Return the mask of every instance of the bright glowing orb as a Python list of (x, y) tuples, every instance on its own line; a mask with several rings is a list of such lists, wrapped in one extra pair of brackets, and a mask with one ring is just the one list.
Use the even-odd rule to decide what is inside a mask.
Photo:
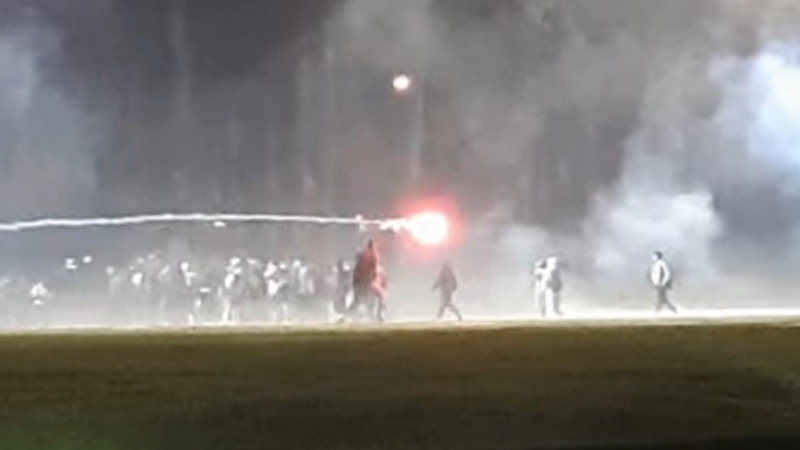
[(436, 246), (441, 245), (448, 239), (450, 232), (450, 225), (448, 219), (443, 214), (435, 212), (424, 212), (409, 217), (406, 222), (405, 227), (408, 232), (413, 239), (420, 244), (426, 246)]
[(412, 82), (411, 78), (407, 75), (400, 74), (396, 76), (393, 80), (393, 88), (398, 92), (405, 92), (409, 90), (412, 86)]

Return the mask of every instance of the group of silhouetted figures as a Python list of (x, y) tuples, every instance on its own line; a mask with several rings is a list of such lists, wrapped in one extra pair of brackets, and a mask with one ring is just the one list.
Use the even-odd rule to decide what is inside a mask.
[[(347, 260), (328, 266), (298, 260), (281, 262), (250, 256), (235, 257), (228, 260), (171, 259), (157, 253), (138, 258), (127, 266), (102, 266), (90, 256), (79, 259), (69, 257), (59, 271), (45, 278), (0, 277), (0, 327), (20, 325), (50, 326), (48, 317), (57, 316), (53, 311), (65, 308), (74, 311), (79, 308), (81, 298), (95, 298), (92, 308), (109, 309), (105, 315), (115, 323), (177, 325), (321, 322), (353, 322), (365, 320), (381, 323), (387, 320), (387, 296), (389, 280), (374, 241), (370, 240), (357, 254), (352, 265)], [(533, 296), (536, 313), (543, 317), (563, 316), (562, 295), (565, 286), (559, 259), (551, 256), (534, 262), (531, 269)], [(445, 260), (434, 278), (432, 286), (438, 297), (437, 319), (442, 320), (449, 314), (459, 321), (464, 319), (456, 303), (459, 280), (452, 264)], [(656, 311), (678, 312), (669, 297), (673, 286), (673, 272), (663, 254), (655, 251), (649, 273), (649, 282), (655, 294)], [(107, 284), (107, 295), (97, 296), (97, 287), (104, 279)]]
[[(336, 303), (336, 311), (342, 315), (340, 323), (357, 317), (358, 312), (366, 310), (370, 319), (379, 322), (386, 321), (386, 311), (387, 275), (381, 263), (374, 241), (369, 240), (363, 250), (358, 253), (352, 272), (348, 274), (346, 267), (340, 264), (340, 288)], [(534, 299), (537, 313), (543, 317), (558, 317), (563, 316), (561, 297), (564, 286), (560, 262), (557, 257), (549, 257), (534, 263), (532, 268)], [(661, 251), (655, 251), (649, 273), (649, 281), (655, 294), (656, 313), (666, 310), (677, 314), (677, 306), (668, 298), (673, 285), (672, 269)], [(448, 262), (444, 262), (433, 284), (433, 290), (438, 292), (439, 304), (437, 319), (441, 320), (449, 313), (453, 314), (458, 321), (462, 321), (463, 317), (455, 302), (455, 294), (459, 286), (458, 279), (452, 265)]]
[[(342, 262), (339, 266), (341, 284), (335, 303), (335, 310), (343, 315), (339, 322), (355, 319), (360, 312), (366, 310), (369, 318), (378, 322), (385, 322), (387, 313), (386, 298), (388, 283), (387, 273), (381, 263), (378, 251), (374, 241), (370, 239), (363, 250), (358, 253), (355, 263), (349, 278), (347, 269)], [(458, 281), (451, 264), (445, 261), (433, 285), (433, 289), (439, 293), (440, 303), (437, 318), (442, 320), (449, 311), (460, 321), (464, 320), (454, 301), (454, 295), (458, 287)]]

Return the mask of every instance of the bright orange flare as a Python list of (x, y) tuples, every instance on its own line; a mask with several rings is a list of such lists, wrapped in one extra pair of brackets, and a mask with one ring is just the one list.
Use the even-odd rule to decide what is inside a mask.
[(424, 212), (409, 217), (406, 222), (405, 227), (408, 232), (413, 239), (420, 244), (426, 246), (436, 246), (444, 244), (448, 239), (450, 232), (450, 224), (446, 216), (440, 213), (434, 212)]

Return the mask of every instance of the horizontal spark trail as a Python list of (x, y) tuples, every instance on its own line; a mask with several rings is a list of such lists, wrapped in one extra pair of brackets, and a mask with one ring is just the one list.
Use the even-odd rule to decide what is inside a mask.
[(48, 218), (24, 221), (0, 223), (0, 232), (14, 232), (39, 229), (54, 228), (76, 228), (177, 223), (208, 223), (224, 225), (228, 223), (294, 223), (316, 225), (360, 226), (373, 226), (383, 230), (397, 231), (404, 227), (405, 219), (368, 220), (358, 217), (353, 218), (316, 216), (253, 214), (207, 214), (195, 213), (193, 214), (165, 214), (128, 216), (97, 218)]

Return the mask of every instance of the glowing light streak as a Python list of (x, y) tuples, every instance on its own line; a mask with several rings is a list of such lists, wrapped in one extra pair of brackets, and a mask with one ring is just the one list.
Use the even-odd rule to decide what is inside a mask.
[(416, 240), (425, 245), (437, 245), (445, 240), (449, 231), (447, 220), (443, 215), (436, 213), (425, 213), (407, 218), (375, 219), (365, 219), (361, 216), (352, 217), (339, 217), (261, 214), (211, 214), (196, 213), (192, 214), (168, 214), (83, 218), (45, 218), (33, 220), (0, 223), (0, 232), (17, 232), (41, 229), (64, 228), (111, 227), (139, 225), (152, 225), (176, 223), (203, 223), (219, 229), (227, 227), (230, 223), (290, 223), (327, 226), (357, 226), (360, 230), (376, 229), (396, 233), (406, 231)]
[(195, 213), (193, 214), (168, 214), (109, 217), (79, 218), (46, 218), (27, 221), (20, 221), (0, 223), (0, 232), (10, 232), (52, 228), (78, 228), (179, 223), (210, 223), (216, 228), (222, 228), (231, 223), (295, 223), (317, 225), (338, 225), (353, 226), (366, 225), (381, 226), (388, 220), (366, 220), (359, 218), (290, 215), (250, 214), (207, 214)]

